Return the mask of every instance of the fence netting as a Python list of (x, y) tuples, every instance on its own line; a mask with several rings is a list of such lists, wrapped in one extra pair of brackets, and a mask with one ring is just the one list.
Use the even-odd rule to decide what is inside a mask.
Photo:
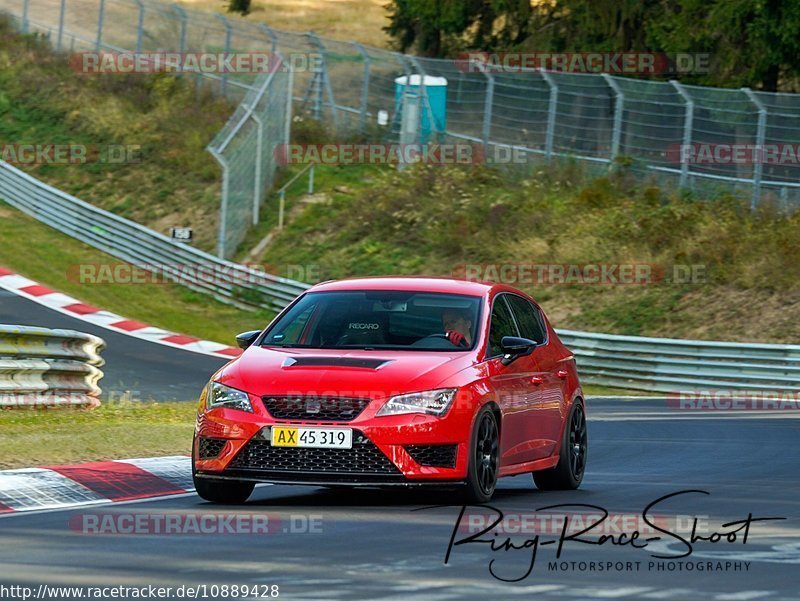
[[(276, 168), (269, 148), (284, 142), (287, 108), (280, 95), (291, 94), (294, 111), (325, 122), (340, 138), (378, 142), (409, 141), (403, 122), (405, 109), (416, 102), (414, 127), (417, 141), (459, 140), (489, 148), (510, 147), (533, 159), (570, 158), (600, 167), (621, 161), (668, 184), (711, 192), (748, 193), (754, 206), (766, 201), (789, 210), (800, 205), (800, 158), (796, 157), (800, 135), (800, 96), (684, 85), (674, 81), (660, 81), (595, 74), (526, 70), (499, 72), (466, 61), (422, 58), (301, 33), (282, 31), (246, 19), (198, 11), (148, 0), (0, 0), (0, 5), (23, 31), (44, 32), (56, 48), (66, 51), (107, 50), (241, 53), (245, 52), (280, 53), (287, 68), (273, 75), (269, 88), (256, 98), (266, 78), (255, 73), (210, 73), (191, 77), (242, 104), (210, 146), (223, 165), (227, 182), (223, 187), (219, 252), (232, 257)], [(726, 160), (731, 148), (749, 148), (744, 160)], [(264, 136), (258, 169), (255, 160), (259, 126)], [(218, 149), (235, 128), (237, 132), (222, 151)], [(714, 155), (720, 148), (729, 150), (722, 158)], [(261, 190), (250, 189), (257, 177)]]

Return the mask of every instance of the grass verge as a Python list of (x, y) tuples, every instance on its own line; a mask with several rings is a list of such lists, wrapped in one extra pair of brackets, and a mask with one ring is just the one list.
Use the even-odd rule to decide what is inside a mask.
[[(72, 71), (66, 54), (54, 52), (45, 39), (34, 35), (19, 35), (7, 20), (0, 19), (0, 134), (5, 144), (2, 158), (45, 182), (100, 207), (166, 234), (172, 226), (193, 226), (196, 245), (204, 250), (214, 249), (216, 217), (219, 209), (221, 170), (205, 147), (235, 110), (233, 104), (204, 90), (197, 91), (189, 78), (179, 78), (169, 74), (88, 74)], [(31, 159), (14, 149), (20, 145), (65, 145), (85, 149), (85, 161)], [(126, 149), (126, 157), (117, 157), (112, 149)]]
[[(252, 0), (251, 13), (244, 19), (254, 22), (263, 22), (273, 28), (298, 32), (313, 31), (318, 35), (344, 41), (356, 41), (376, 47), (388, 47), (390, 39), (381, 28), (388, 24), (386, 5), (386, 0)], [(189, 7), (210, 12), (218, 12), (222, 10), (219, 0), (183, 0), (182, 5)]]
[(175, 402), (165, 403), (117, 402), (105, 404), (93, 410), (84, 410), (64, 408), (50, 410), (30, 409), (0, 411), (0, 468), (5, 469), (140, 457), (189, 454), (191, 450), (191, 443), (196, 407), (195, 403)]
[[(632, 177), (625, 167), (600, 177), (592, 177), (570, 162), (515, 172), (478, 166), (418, 166), (399, 171), (390, 167), (319, 166), (317, 181), (336, 180), (342, 170), (351, 169), (347, 187), (329, 190), (325, 201), (308, 203), (266, 249), (260, 260), (269, 265), (299, 265), (320, 280), (369, 275), (398, 274), (464, 277), (467, 266), (481, 279), (499, 280), (525, 289), (541, 302), (556, 327), (632, 335), (788, 343), (800, 339), (800, 211), (787, 216), (771, 208), (766, 200), (758, 211), (752, 213), (745, 202), (731, 196), (700, 197), (661, 188), (655, 182)], [(549, 268), (580, 270), (588, 264), (615, 270), (648, 267), (650, 276), (617, 284), (561, 279), (561, 284), (548, 280)], [(296, 191), (292, 203), (302, 202)]]
[[(142, 457), (190, 454), (196, 407), (195, 402), (144, 402), (120, 401), (104, 404), (93, 410), (65, 408), (0, 410), (0, 469), (7, 469)], [(596, 386), (585, 386), (588, 395), (629, 395), (637, 393)]]
[(263, 328), (275, 314), (269, 310), (247, 311), (220, 302), (208, 296), (175, 284), (160, 284), (154, 283), (122, 285), (81, 283), (75, 276), (79, 265), (118, 264), (118, 260), (81, 242), (63, 235), (5, 204), (0, 203), (0, 264), (36, 281), (75, 297), (79, 300), (123, 316), (172, 331), (232, 345), (236, 334), (243, 331)]

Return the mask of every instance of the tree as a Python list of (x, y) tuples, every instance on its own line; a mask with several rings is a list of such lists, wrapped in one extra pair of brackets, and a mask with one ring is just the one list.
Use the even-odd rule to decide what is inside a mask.
[(491, 50), (508, 48), (516, 45), (526, 38), (531, 15), (531, 0), (393, 0), (387, 7), (390, 23), (384, 30), (393, 38), (398, 49), (404, 52), (411, 49), (425, 56), (440, 57), (465, 49)]
[(427, 56), (447, 56), (463, 50), (558, 52), (663, 52), (675, 54), (705, 53), (711, 57), (709, 73), (681, 74), (680, 78), (688, 83), (732, 87), (747, 86), (768, 91), (796, 89), (800, 81), (800, 0), (775, 0), (394, 0), (388, 6), (391, 24), (385, 28), (402, 52), (410, 49)]
[(228, 8), (228, 12), (239, 13), (246, 16), (250, 13), (251, 0), (229, 0)]
[(662, 9), (658, 0), (554, 0), (553, 2), (537, 4), (537, 10), (531, 14), (530, 36), (524, 44), (526, 48), (539, 51), (608, 52), (631, 52), (648, 50), (645, 25), (660, 16)]
[(747, 86), (770, 91), (795, 87), (800, 67), (800, 3), (777, 0), (715, 0), (711, 3), (700, 0), (671, 0), (662, 20), (648, 24), (651, 43), (671, 52), (707, 52), (711, 54), (711, 74), (696, 79), (698, 83), (736, 87)]

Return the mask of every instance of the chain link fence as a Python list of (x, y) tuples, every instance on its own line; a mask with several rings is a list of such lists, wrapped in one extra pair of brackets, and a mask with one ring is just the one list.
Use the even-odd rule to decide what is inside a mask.
[(291, 99), (293, 73), (279, 62), (272, 73), (263, 75), (256, 88), (250, 89), (226, 125), (209, 144), (208, 149), (223, 168), (222, 195), (218, 232), (217, 255), (222, 258), (231, 258), (243, 240), (250, 226), (258, 223), (261, 204), (265, 190), (271, 188), (276, 170), (279, 145), (288, 143), (292, 103)]
[[(228, 125), (209, 147), (223, 166), (225, 178), (218, 252), (231, 257), (276, 168), (269, 148), (286, 139), (284, 122), (289, 112), (277, 98), (290, 87), (295, 110), (330, 124), (336, 134), (375, 142), (460, 141), (484, 146), (484, 156), (495, 156), (498, 149), (513, 150), (530, 160), (574, 159), (605, 169), (620, 161), (659, 180), (663, 185), (694, 189), (704, 193), (733, 192), (749, 196), (753, 207), (767, 202), (789, 211), (800, 205), (800, 160), (796, 154), (800, 137), (800, 95), (688, 86), (674, 81), (653, 81), (605, 75), (539, 71), (491, 72), (463, 61), (421, 58), (303, 33), (280, 31), (244, 19), (186, 9), (149, 0), (0, 0), (0, 7), (13, 16), (21, 30), (43, 32), (62, 50), (125, 50), (199, 52), (280, 52), (293, 75), (293, 87), (284, 73), (269, 80), (276, 89), (256, 97), (266, 81), (257, 75), (244, 73), (192, 75), (199, 85), (213, 85), (221, 94), (243, 101)], [(719, 148), (749, 148), (750, 161), (715, 156), (687, 158), (686, 151), (704, 147), (712, 153)], [(760, 160), (759, 153), (769, 146), (785, 152), (775, 160)], [(259, 174), (254, 161), (258, 145), (254, 131), (262, 131)], [(411, 122), (403, 113), (408, 106), (416, 106)], [(433, 92), (439, 94), (439, 106), (431, 102)], [(249, 186), (258, 179), (257, 191)]]

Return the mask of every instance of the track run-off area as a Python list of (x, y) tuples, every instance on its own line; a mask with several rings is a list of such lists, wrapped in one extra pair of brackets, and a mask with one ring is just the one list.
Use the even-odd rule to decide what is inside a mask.
[[(145, 500), (96, 503), (72, 508), (1, 514), (0, 519), (0, 571), (4, 586), (27, 586), (36, 595), (42, 585), (82, 587), (171, 587), (170, 599), (199, 586), (198, 598), (222, 597), (220, 585), (247, 587), (247, 598), (268, 597), (276, 592), (285, 599), (641, 599), (800, 600), (800, 484), (797, 446), (800, 411), (701, 411), (682, 409), (664, 399), (603, 398), (587, 401), (590, 445), (587, 473), (579, 491), (539, 492), (528, 475), (501, 480), (490, 506), (461, 510), (447, 493), (396, 490), (384, 491), (262, 485), (244, 506), (210, 505), (191, 492)], [(100, 335), (107, 341), (104, 388), (123, 385), (159, 399), (193, 399), (223, 359), (163, 346), (99, 328), (2, 291), (0, 298), (0, 322), (76, 329)], [(594, 530), (569, 538), (594, 522)]]

